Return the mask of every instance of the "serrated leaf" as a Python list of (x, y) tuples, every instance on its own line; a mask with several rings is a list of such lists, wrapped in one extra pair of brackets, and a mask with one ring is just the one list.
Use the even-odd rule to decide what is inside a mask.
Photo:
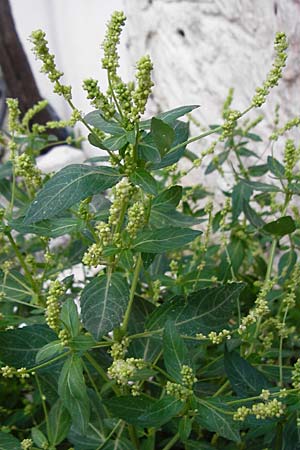
[(212, 432), (215, 432), (226, 439), (236, 442), (240, 442), (240, 438), (238, 424), (238, 423), (232, 420), (232, 415), (228, 414), (228, 408), (226, 404), (222, 404), (219, 400), (207, 400), (209, 399), (202, 400), (198, 399), (197, 409), (197, 413), (195, 417), (196, 422), (200, 424), (202, 428), (203, 427)]
[(33, 325), (20, 328), (0, 332), (0, 358), (5, 364), (19, 368), (24, 367), (29, 368), (35, 366), (36, 356), (39, 350), (48, 343), (56, 339), (56, 334), (49, 328), (45, 325)]
[(122, 419), (129, 423), (137, 425), (139, 417), (143, 414), (145, 410), (151, 406), (153, 402), (153, 400), (143, 396), (133, 397), (129, 395), (128, 396), (114, 397), (104, 402), (112, 415)]
[(233, 389), (238, 396), (245, 397), (249, 397), (258, 395), (261, 393), (262, 389), (266, 389), (270, 388), (270, 384), (266, 377), (256, 369), (247, 361), (243, 358), (235, 351), (230, 352), (226, 350), (224, 357), (224, 364), (225, 370), (231, 385)]
[(175, 133), (172, 127), (166, 123), (162, 120), (154, 117), (151, 121), (151, 133), (154, 143), (159, 150), (162, 157), (171, 147), (175, 137)]
[(57, 401), (52, 407), (50, 411), (48, 416), (49, 426), (49, 433), (48, 438), (51, 445), (56, 446), (64, 440), (68, 434), (70, 428), (71, 422), (70, 414), (69, 413), (62, 403), (61, 400), (57, 400)]
[(181, 383), (182, 380), (181, 371), (183, 363), (187, 360), (187, 356), (188, 352), (184, 342), (178, 333), (175, 326), (174, 322), (169, 320), (166, 324), (163, 335), (163, 349), (164, 363), (167, 371), (175, 381)]
[(94, 194), (102, 192), (106, 189), (110, 188), (118, 182), (120, 177), (118, 173), (115, 169), (108, 167), (93, 167), (86, 165), (71, 165), (64, 168), (53, 176), (44, 186), (39, 192), (27, 211), (24, 222), (28, 224), (51, 218), (62, 211), (67, 209), (76, 203)]
[(133, 250), (140, 252), (153, 253), (161, 253), (179, 248), (180, 248), (194, 240), (198, 236), (203, 233), (201, 231), (193, 230), (188, 228), (174, 227), (169, 227), (167, 228), (161, 228), (152, 230), (148, 230), (140, 232), (137, 237), (134, 241), (132, 246)]
[(244, 288), (244, 284), (240, 283), (231, 283), (229, 284), (211, 288), (207, 288), (191, 293), (186, 299), (182, 296), (177, 296), (167, 301), (159, 307), (150, 315), (146, 325), (147, 329), (152, 330), (162, 331), (167, 320), (173, 321), (179, 334), (187, 335), (191, 336), (200, 333), (207, 334), (211, 331), (220, 331), (228, 326), (228, 322), (236, 313), (238, 299), (241, 292)]
[(239, 156), (246, 157), (253, 157), (258, 158), (257, 154), (251, 150), (248, 149), (244, 147), (239, 147), (236, 151), (236, 152)]
[(264, 225), (262, 229), (266, 232), (276, 236), (282, 236), (293, 233), (296, 229), (296, 225), (294, 221), (291, 216), (285, 216), (273, 221), (268, 223)]
[(202, 219), (188, 215), (186, 215), (178, 211), (174, 208), (167, 205), (158, 207), (155, 205), (153, 205), (150, 213), (149, 224), (156, 227), (168, 226), (183, 227), (187, 227), (195, 225), (201, 223)]
[(83, 367), (81, 358), (74, 354), (67, 359), (67, 360), (64, 364), (58, 382), (58, 392), (63, 405), (68, 411), (72, 419), (72, 423), (83, 433), (85, 432), (89, 421), (90, 411), (86, 387), (83, 374)]
[(104, 335), (111, 331), (120, 324), (124, 315), (129, 299), (129, 291), (127, 283), (121, 275), (116, 272), (111, 275), (105, 275), (97, 277), (84, 288), (81, 297), (81, 311), (83, 323), (86, 329), (98, 340)]
[(144, 192), (149, 193), (147, 194), (157, 195), (157, 182), (153, 176), (147, 171), (143, 169), (138, 169), (130, 176), (130, 180), (136, 185), (140, 186)]
[[(183, 155), (186, 147), (186, 142), (188, 138), (189, 134), (189, 123), (187, 122), (176, 121), (174, 127), (175, 134), (175, 138), (171, 148), (162, 158), (160, 162), (155, 162), (150, 165), (151, 170), (155, 170), (170, 166), (178, 162)], [(172, 148), (178, 147), (176, 150), (172, 150)]]

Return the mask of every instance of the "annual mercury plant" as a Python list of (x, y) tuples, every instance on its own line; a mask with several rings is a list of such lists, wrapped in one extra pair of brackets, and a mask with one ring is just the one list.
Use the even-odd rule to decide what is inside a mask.
[[(0, 140), (10, 157), (0, 168), (0, 449), (91, 450), (190, 450), (194, 449), (245, 450), (291, 450), (299, 448), (300, 348), (299, 328), (300, 174), (299, 116), (282, 120), (279, 105), (275, 106), (273, 127), (264, 143), (255, 129), (263, 125), (263, 115), (255, 113), (279, 82), (287, 59), (287, 38), (283, 32), (276, 35), (274, 64), (242, 112), (234, 108), (234, 90), (230, 88), (221, 110), (219, 123), (204, 130), (193, 115), (197, 105), (182, 106), (147, 118), (146, 107), (153, 85), (151, 76), (153, 65), (149, 54), (137, 61), (134, 81), (123, 81), (118, 73), (119, 63), (118, 46), (126, 18), (123, 12), (115, 12), (110, 20), (102, 47), (102, 67), (107, 73), (107, 86), (91, 78), (84, 80), (83, 87), (94, 111), (84, 114), (73, 104), (72, 87), (63, 83), (63, 74), (57, 66), (44, 32), (37, 29), (30, 36), (35, 56), (42, 62), (41, 70), (53, 84), (53, 91), (64, 97), (70, 108), (69, 120), (36, 123), (35, 115), (48, 105), (44, 100), (33, 106), (22, 118), (17, 99), (7, 99), (8, 113), (7, 129), (1, 131)], [(49, 147), (62, 143), (80, 148), (83, 137), (76, 137), (76, 128), (65, 141), (59, 141), (50, 131), (63, 126), (73, 130), (78, 121), (87, 129), (87, 141), (99, 151), (99, 155), (80, 164), (72, 164), (52, 174), (44, 174), (37, 168), (36, 158)], [(209, 188), (211, 175), (224, 179), (225, 190)], [(199, 183), (190, 186), (188, 174), (197, 170)], [(199, 134), (190, 136), (190, 125), (200, 129)]]

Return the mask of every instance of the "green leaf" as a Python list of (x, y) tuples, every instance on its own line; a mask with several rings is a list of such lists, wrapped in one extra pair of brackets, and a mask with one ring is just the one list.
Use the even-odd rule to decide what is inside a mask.
[(255, 210), (251, 208), (249, 204), (245, 201), (243, 203), (243, 211), (246, 217), (249, 221), (254, 227), (259, 229), (265, 225), (265, 223), (261, 217), (257, 214)]
[(218, 155), (212, 159), (212, 160), (207, 167), (205, 171), (205, 173), (206, 175), (211, 173), (214, 171), (226, 161), (229, 155), (229, 151), (226, 151), (222, 152)]
[(106, 139), (103, 141), (103, 145), (108, 149), (112, 151), (118, 150), (125, 146), (126, 145), (128, 141), (127, 134), (123, 132), (123, 133), (119, 135), (115, 135)]
[(250, 198), (252, 194), (252, 189), (247, 185), (241, 182), (238, 182), (234, 187), (232, 193), (232, 220), (235, 221), (237, 220), (239, 216), (243, 209), (243, 203), (249, 202)]
[(250, 139), (256, 142), (261, 142), (262, 140), (262, 139), (259, 135), (252, 133), (247, 133), (245, 136)]
[(276, 176), (281, 179), (285, 174), (285, 169), (283, 165), (275, 158), (271, 156), (268, 156), (267, 160), (267, 164), (268, 166), (270, 171)]
[[(174, 109), (161, 113), (160, 113), (156, 116), (155, 117), (162, 120), (168, 124), (173, 125), (176, 120), (177, 119), (181, 117), (195, 109), (199, 107), (199, 105), (188, 105), (186, 106), (178, 107)], [(149, 129), (151, 126), (151, 119), (146, 121), (142, 121), (140, 124), (140, 128), (143, 129)]]
[(25, 277), (21, 274), (16, 271), (16, 270), (12, 269), (5, 278), (4, 273), (0, 271), (0, 291), (4, 293), (4, 297), (3, 300), (10, 301), (15, 301), (19, 300), (24, 301), (29, 301), (33, 294), (29, 285)]
[(219, 400), (203, 400), (198, 399), (197, 406), (197, 413), (195, 417), (196, 422), (200, 424), (200, 426), (205, 428), (209, 431), (218, 433), (222, 437), (229, 440), (236, 442), (240, 441), (239, 429), (238, 428), (238, 423), (232, 419), (232, 415), (228, 414), (228, 408), (226, 404), (222, 404)]
[(48, 360), (61, 353), (65, 350), (60, 340), (56, 340), (51, 342), (50, 342), (44, 346), (37, 352), (36, 357), (36, 363), (38, 364), (44, 361)]
[(108, 167), (91, 167), (87, 165), (71, 165), (64, 168), (53, 176), (38, 193), (35, 199), (30, 206), (26, 214), (25, 223), (32, 223), (51, 218), (62, 211), (67, 209), (76, 203), (94, 194), (99, 193), (113, 186), (119, 181), (120, 177), (118, 173), (115, 169)]
[(282, 236), (293, 233), (296, 229), (296, 225), (294, 221), (291, 216), (285, 216), (264, 225), (262, 229), (266, 232), (276, 236)]
[(130, 180), (136, 185), (140, 186), (144, 192), (149, 193), (147, 194), (157, 195), (157, 183), (154, 177), (147, 171), (143, 169), (138, 169), (130, 176)]
[(64, 325), (66, 327), (72, 338), (76, 337), (79, 334), (81, 326), (78, 313), (77, 307), (74, 302), (72, 298), (68, 298), (63, 304), (61, 311), (60, 318)]
[(157, 206), (156, 207), (169, 205), (175, 207), (178, 205), (182, 197), (182, 187), (178, 185), (175, 185), (170, 188), (163, 191), (153, 200), (153, 206)]
[(102, 140), (96, 135), (94, 133), (90, 133), (89, 135), (88, 133), (88, 140), (91, 145), (94, 146), (103, 150), (107, 150), (107, 148), (104, 144)]
[(249, 397), (258, 395), (261, 393), (262, 389), (266, 389), (270, 388), (270, 384), (266, 377), (256, 369), (252, 367), (250, 363), (244, 359), (235, 351), (229, 353), (226, 349), (224, 357), (224, 364), (225, 370), (231, 385), (233, 389), (238, 396), (245, 397)]
[(131, 424), (142, 427), (159, 427), (168, 422), (177, 414), (181, 411), (184, 406), (182, 402), (173, 398), (174, 397), (167, 396), (159, 400), (151, 400), (141, 396), (133, 398), (132, 396), (126, 396), (122, 397), (116, 397), (104, 402), (113, 416), (120, 418)]
[(2, 432), (0, 430), (0, 450), (21, 450), (21, 446), (19, 441), (12, 435), (8, 433)]
[(113, 135), (118, 135), (123, 133), (125, 131), (114, 121), (109, 121), (105, 120), (101, 114), (101, 110), (96, 110), (87, 114), (84, 118), (87, 123), (100, 130), (106, 133)]
[(262, 164), (260, 165), (256, 165), (248, 167), (248, 172), (250, 176), (254, 177), (258, 177), (262, 176), (268, 172), (269, 168), (270, 167), (266, 164)]
[(45, 220), (34, 224), (30, 224), (24, 223), (24, 218), (19, 218), (9, 222), (9, 226), (13, 229), (17, 231), (22, 234), (36, 234), (36, 235), (54, 238), (82, 230), (85, 226), (85, 222), (77, 218), (66, 217), (68, 218), (57, 218), (49, 220)]
[(297, 261), (297, 254), (294, 250), (290, 250), (282, 255), (278, 263), (278, 271), (280, 278), (281, 276), (281, 281), (288, 279)]
[(150, 230), (143, 231), (139, 233), (133, 244), (132, 248), (136, 251), (140, 252), (153, 253), (161, 253), (172, 250), (180, 248), (194, 240), (198, 236), (203, 233), (201, 231), (193, 230), (188, 228), (174, 227), (170, 227), (166, 228), (162, 228)]
[(264, 192), (278, 192), (282, 191), (278, 187), (274, 185), (270, 185), (265, 183), (260, 182), (256, 182), (244, 179), (243, 178), (242, 182), (254, 190)]
[(81, 297), (81, 311), (83, 323), (86, 329), (98, 340), (104, 335), (119, 325), (123, 318), (129, 299), (129, 291), (127, 283), (119, 273), (114, 273), (111, 275), (105, 275), (97, 277), (84, 288)]
[(1, 164), (0, 165), (0, 179), (7, 178), (5, 177), (10, 177), (12, 174), (12, 162), (10, 161), (5, 162), (7, 163)]
[(184, 405), (181, 401), (169, 396), (166, 396), (161, 399), (155, 402), (146, 409), (143, 414), (139, 416), (138, 420), (138, 424), (143, 427), (155, 427), (157, 428), (168, 422), (182, 410)]
[(127, 396), (115, 397), (109, 399), (104, 402), (110, 412), (113, 416), (124, 420), (128, 423), (138, 425), (138, 419), (144, 412), (147, 409), (153, 404), (154, 400), (147, 398), (142, 395), (134, 398), (130, 395)]
[(183, 340), (178, 333), (175, 326), (174, 322), (169, 320), (166, 324), (163, 335), (163, 347), (164, 363), (167, 371), (175, 381), (181, 383), (182, 380), (181, 371), (183, 363), (186, 361), (188, 352)]
[(149, 224), (155, 227), (169, 226), (182, 227), (187, 227), (195, 225), (201, 222), (202, 219), (188, 215), (183, 214), (172, 207), (167, 205), (163, 206), (159, 206), (153, 205), (150, 213)]
[(4, 364), (10, 365), (18, 368), (23, 367), (29, 368), (35, 366), (36, 356), (39, 350), (48, 343), (56, 339), (56, 334), (51, 329), (44, 325), (34, 325), (0, 332), (0, 358)]
[(62, 403), (68, 411), (72, 419), (72, 424), (84, 433), (88, 425), (90, 413), (89, 404), (83, 373), (82, 359), (75, 354), (71, 355), (64, 364), (58, 382), (58, 392)]
[(73, 338), (70, 342), (70, 347), (76, 351), (79, 352), (84, 352), (92, 348), (96, 343), (96, 342), (91, 335), (87, 334), (83, 335), (80, 335)]
[(241, 147), (237, 149), (236, 152), (239, 156), (246, 157), (253, 157), (258, 158), (257, 154), (251, 150), (248, 149), (244, 147)]
[(49, 433), (48, 438), (51, 445), (56, 446), (64, 440), (68, 434), (70, 428), (71, 422), (70, 414), (69, 413), (60, 400), (58, 400), (52, 407), (50, 411), (48, 416), (49, 426)]
[[(164, 168), (177, 163), (184, 154), (185, 149), (187, 140), (189, 135), (189, 123), (185, 122), (177, 121), (174, 126), (175, 138), (173, 143), (172, 148), (179, 146), (176, 150), (172, 150), (166, 153), (162, 158), (160, 162), (151, 164), (150, 167), (153, 170)], [(183, 144), (180, 146), (178, 145)]]
[(139, 142), (138, 149), (138, 157), (143, 160), (154, 163), (160, 163), (161, 159), (161, 156), (159, 150), (157, 149), (152, 136), (150, 133), (143, 138), (141, 142)]
[(211, 331), (219, 331), (228, 326), (228, 321), (235, 316), (237, 308), (237, 303), (240, 293), (244, 288), (244, 284), (240, 283), (229, 283), (231, 284), (210, 288), (206, 288), (192, 293), (188, 295), (187, 299), (183, 296), (177, 296), (167, 301), (157, 308), (150, 316), (146, 324), (147, 329), (152, 330), (162, 331), (167, 320), (174, 321), (177, 330), (179, 334), (191, 336), (200, 333), (207, 334)]
[(181, 441), (184, 442), (188, 439), (191, 433), (192, 429), (192, 420), (187, 416), (183, 416), (179, 423), (178, 430), (178, 432), (180, 436)]
[(162, 157), (171, 147), (175, 137), (175, 133), (172, 127), (163, 121), (154, 117), (153, 117), (151, 121), (151, 133), (154, 143), (159, 150)]
[(232, 239), (227, 247), (228, 254), (230, 262), (232, 269), (235, 274), (238, 274), (239, 271), (243, 262), (245, 255), (244, 243), (239, 239), (235, 238), (232, 238)]
[(31, 436), (34, 443), (34, 444), (40, 448), (47, 448), (48, 444), (49, 444), (47, 439), (43, 432), (36, 427), (35, 427), (31, 429)]

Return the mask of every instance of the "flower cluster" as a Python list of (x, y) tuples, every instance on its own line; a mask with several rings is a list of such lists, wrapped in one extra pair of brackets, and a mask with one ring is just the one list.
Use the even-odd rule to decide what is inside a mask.
[(30, 374), (28, 373), (26, 368), (24, 367), (17, 369), (13, 367), (9, 366), (4, 366), (0, 368), (0, 374), (5, 378), (12, 378), (15, 376), (21, 379), (29, 378), (30, 376)]
[(237, 110), (228, 110), (226, 113), (225, 121), (222, 126), (223, 130), (222, 135), (222, 139), (231, 136), (233, 131), (236, 126), (237, 121), (241, 116), (241, 112)]
[(19, 132), (21, 131), (21, 125), (19, 119), (21, 113), (19, 107), (19, 103), (17, 99), (10, 98), (6, 98), (6, 102), (8, 109), (8, 129), (10, 133)]
[(131, 184), (125, 176), (112, 190), (114, 197), (113, 203), (110, 208), (110, 212), (108, 223), (112, 226), (116, 226), (122, 210), (123, 210), (124, 204), (128, 203), (135, 189)]
[(91, 78), (84, 80), (83, 84), (83, 88), (87, 93), (87, 99), (89, 99), (94, 107), (101, 110), (101, 113), (106, 120), (110, 119), (114, 116), (115, 112), (115, 108), (112, 102), (110, 102), (106, 96), (102, 93), (98, 85), (98, 81)]
[(46, 322), (50, 328), (57, 332), (59, 329), (59, 320), (60, 308), (59, 299), (65, 292), (65, 288), (60, 281), (56, 280), (51, 283), (48, 292), (46, 303), (46, 313), (45, 311), (46, 318)]
[(286, 122), (286, 123), (283, 127), (277, 130), (272, 133), (269, 139), (272, 140), (278, 140), (279, 136), (281, 136), (285, 134), (285, 133), (293, 128), (298, 127), (300, 126), (300, 117), (296, 117)]
[(144, 226), (145, 220), (145, 210), (144, 205), (140, 202), (138, 201), (133, 204), (128, 210), (128, 222), (126, 228), (127, 231), (130, 237), (133, 239), (135, 238), (138, 231)]
[(46, 100), (42, 100), (38, 102), (32, 107), (33, 108), (28, 109), (26, 113), (23, 117), (22, 121), (22, 125), (24, 129), (28, 128), (31, 120), (33, 119), (33, 117), (47, 107), (48, 103), (48, 101)]
[(151, 79), (151, 72), (153, 68), (152, 62), (149, 56), (145, 55), (139, 60), (137, 64), (137, 72), (136, 76), (137, 82), (137, 87), (133, 93), (132, 97), (135, 106), (132, 108), (131, 115), (132, 120), (134, 121), (138, 120), (145, 111), (146, 104), (151, 92), (153, 84), (154, 84)]
[[(284, 412), (284, 407), (283, 403), (275, 398), (276, 399), (268, 400), (268, 398), (265, 402), (261, 402), (254, 404), (250, 407), (243, 406), (237, 409), (237, 410), (233, 416), (233, 419), (239, 421), (244, 421), (249, 415), (253, 414), (257, 420), (264, 420), (270, 418), (279, 418)], [(267, 398), (267, 396), (264, 392), (264, 397)]]
[(104, 41), (102, 45), (104, 52), (104, 56), (102, 60), (102, 67), (108, 70), (111, 76), (116, 75), (117, 68), (119, 67), (119, 58), (117, 50), (117, 46), (120, 41), (120, 36), (121, 32), (126, 20), (125, 14), (121, 11), (115, 11), (112, 15), (107, 27), (106, 35)]
[(31, 157), (28, 154), (24, 153), (19, 156), (14, 156), (13, 161), (16, 176), (20, 176), (24, 178), (28, 184), (28, 186), (36, 188), (40, 187), (42, 183), (42, 179), (41, 172), (35, 165)]
[(143, 359), (133, 358), (120, 359), (117, 359), (113, 361), (112, 365), (109, 367), (107, 372), (110, 378), (116, 380), (117, 384), (122, 385), (127, 385), (131, 378), (132, 378), (136, 371), (141, 369), (145, 367), (145, 363)]
[(193, 386), (197, 379), (194, 374), (193, 369), (187, 365), (183, 365), (180, 372), (181, 376), (182, 382), (181, 384), (168, 381), (166, 385), (166, 393), (172, 396), (181, 401), (186, 401), (193, 393)]
[(291, 181), (293, 174), (293, 170), (295, 166), (299, 159), (299, 149), (296, 149), (294, 142), (291, 138), (286, 141), (284, 152), (284, 159), (285, 175), (289, 181)]
[(32, 448), (33, 444), (33, 443), (32, 439), (25, 439), (21, 441), (21, 449), (24, 450), (30, 450)]
[(97, 237), (98, 238), (97, 242), (92, 244), (85, 253), (82, 260), (83, 264), (92, 267), (97, 267), (101, 262), (102, 253), (104, 248), (109, 245), (110, 241), (111, 233), (111, 229), (108, 224), (104, 222), (100, 222), (96, 227)]
[(46, 74), (51, 82), (54, 83), (54, 92), (58, 94), (63, 96), (67, 100), (71, 100), (72, 96), (71, 91), (71, 86), (62, 85), (59, 80), (63, 76), (63, 72), (57, 70), (55, 62), (55, 56), (50, 53), (48, 46), (48, 42), (45, 37), (45, 32), (39, 29), (31, 33), (30, 39), (33, 45), (33, 51), (37, 58), (43, 63), (41, 71)]
[(265, 103), (267, 95), (269, 94), (271, 88), (277, 85), (279, 80), (282, 76), (282, 71), (285, 66), (287, 57), (287, 53), (286, 51), (288, 47), (287, 39), (285, 33), (280, 32), (276, 34), (274, 46), (275, 47), (276, 57), (272, 67), (262, 87), (256, 88), (256, 93), (252, 100), (252, 106), (257, 107), (261, 106)]
[(296, 362), (292, 371), (292, 384), (295, 389), (299, 390), (300, 388), (300, 358), (298, 358)]

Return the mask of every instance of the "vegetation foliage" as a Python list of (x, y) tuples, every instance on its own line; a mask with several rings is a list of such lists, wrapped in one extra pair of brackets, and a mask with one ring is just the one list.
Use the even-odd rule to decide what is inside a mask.
[[(250, 121), (245, 115), (264, 103), (271, 89), (278, 84), (286, 60), (287, 40), (283, 33), (276, 34), (274, 63), (262, 87), (257, 88), (250, 105), (243, 112), (231, 109), (233, 94), (231, 89), (224, 105), (221, 122), (189, 138), (189, 125), (199, 126), (191, 114), (197, 105), (183, 106), (144, 120), (146, 104), (152, 88), (150, 57), (144, 56), (137, 64), (135, 82), (124, 83), (118, 75), (119, 62), (117, 48), (125, 18), (123, 13), (117, 12), (112, 16), (103, 45), (102, 65), (108, 75), (108, 91), (103, 93), (94, 79), (85, 80), (83, 86), (95, 110), (84, 116), (73, 104), (71, 87), (63, 84), (43, 31), (32, 32), (33, 49), (56, 92), (64, 97), (72, 109), (70, 121), (35, 124), (33, 116), (47, 104), (41, 101), (21, 119), (16, 99), (8, 99), (8, 130), (0, 136), (9, 152), (9, 160), (0, 166), (0, 265), (0, 374), (1, 423), (0, 449), (96, 450), (241, 449), (300, 449), (299, 425), (300, 385), (299, 335), (300, 219), (298, 208), (300, 186), (298, 165), (300, 149), (286, 134), (300, 123), (297, 117), (280, 127), (277, 107), (272, 132), (265, 145), (253, 129), (263, 120), (261, 115)], [(56, 141), (50, 130), (62, 126), (72, 127), (79, 121), (86, 127), (90, 144), (101, 150), (98, 157), (91, 158), (83, 164), (72, 164), (53, 174), (42, 174), (36, 164), (37, 155)], [(203, 184), (210, 174), (217, 175), (226, 187), (215, 196), (205, 184), (189, 185), (186, 175), (195, 169)], [(187, 146), (210, 135), (215, 139), (194, 146), (195, 154)], [(79, 145), (80, 139), (73, 136), (66, 143)], [(186, 170), (177, 163), (186, 159)]]

